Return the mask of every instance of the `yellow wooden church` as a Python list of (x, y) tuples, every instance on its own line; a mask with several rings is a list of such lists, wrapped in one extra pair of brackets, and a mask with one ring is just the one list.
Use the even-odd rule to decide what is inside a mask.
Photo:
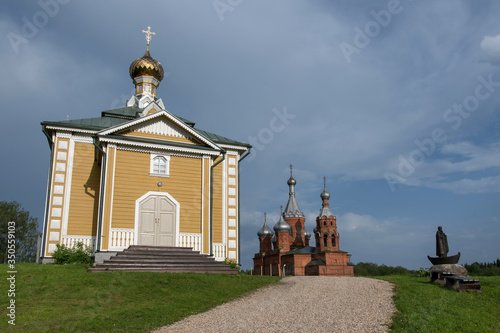
[(164, 74), (162, 65), (150, 56), (149, 47), (152, 32), (149, 28), (146, 32), (147, 48), (144, 56), (133, 61), (129, 69), (136, 93), (128, 101), (125, 107), (101, 112), (100, 117), (85, 119), (41, 122), (42, 130), (48, 140), (51, 152), (43, 233), (43, 262), (49, 262), (57, 244), (72, 246), (79, 241), (87, 244), (98, 254), (121, 251), (132, 245), (191, 247), (200, 253), (213, 255), (217, 260), (239, 261), (239, 164), (250, 152), (251, 145), (195, 128), (194, 122), (175, 115), (168, 111), (156, 93)]

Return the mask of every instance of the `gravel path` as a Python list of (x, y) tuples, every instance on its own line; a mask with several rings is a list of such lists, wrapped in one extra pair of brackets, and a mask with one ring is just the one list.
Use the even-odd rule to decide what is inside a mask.
[(188, 317), (181, 321), (169, 326), (163, 327), (155, 332), (295, 332), (387, 332), (387, 326), (395, 310), (392, 300), (393, 292), (393, 286), (385, 281), (359, 277), (288, 277), (281, 280), (278, 284), (260, 289), (241, 298), (224, 304), (206, 312)]

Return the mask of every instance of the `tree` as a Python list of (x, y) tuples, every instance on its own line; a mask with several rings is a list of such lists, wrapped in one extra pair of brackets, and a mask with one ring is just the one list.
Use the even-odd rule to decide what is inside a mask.
[(25, 211), (18, 202), (12, 202), (0, 201), (0, 263), (6, 263), (8, 258), (9, 239), (12, 243), (15, 238), (15, 250), (16, 262), (34, 262), (36, 255), (37, 233), (37, 227), (38, 223), (37, 218), (31, 217), (29, 211)]

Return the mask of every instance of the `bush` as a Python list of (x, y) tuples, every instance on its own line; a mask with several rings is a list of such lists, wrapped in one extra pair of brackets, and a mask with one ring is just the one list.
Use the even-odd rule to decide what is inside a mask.
[(237, 262), (231, 261), (226, 258), (225, 258), (223, 262), (224, 264), (229, 265), (231, 269), (238, 269), (239, 271), (240, 267), (240, 266)]
[(428, 277), (430, 276), (430, 272), (429, 271), (424, 269), (425, 268), (421, 268), (415, 272), (415, 276), (420, 277)]
[(407, 269), (401, 266), (394, 267), (383, 265), (385, 264), (380, 265), (380, 266), (374, 263), (366, 262), (361, 262), (354, 265), (354, 270), (355, 276), (375, 276), (398, 275), (409, 275), (413, 274), (413, 271)]
[(57, 264), (77, 263), (86, 264), (92, 264), (91, 257), (92, 253), (91, 248), (81, 242), (77, 242), (73, 248), (66, 247), (68, 246), (56, 244), (57, 249), (52, 256), (56, 261)]
[(490, 263), (483, 263), (475, 262), (471, 264), (467, 264), (467, 263), (463, 265), (467, 270), (469, 275), (482, 276), (499, 276), (500, 274), (500, 259), (497, 259), (497, 260)]

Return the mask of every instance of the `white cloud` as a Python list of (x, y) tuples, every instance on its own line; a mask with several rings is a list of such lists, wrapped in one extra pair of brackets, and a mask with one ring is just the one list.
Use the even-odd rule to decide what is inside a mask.
[[(495, 172), (500, 166), (500, 142), (495, 143), (483, 146), (478, 146), (466, 141), (456, 143), (446, 144), (440, 149), (439, 153), (434, 153), (439, 157), (433, 161), (425, 162), (420, 166), (415, 166), (414, 171), (409, 177), (404, 178), (404, 182), (400, 182), (400, 184), (419, 187), (425, 187), (445, 190), (460, 194), (473, 193), (495, 193), (500, 192), (500, 176), (496, 175), (491, 176), (491, 172)], [(398, 168), (397, 163), (393, 162), (393, 169)]]
[(457, 181), (447, 182), (426, 182), (425, 186), (432, 188), (448, 190), (449, 191), (460, 194), (477, 193), (500, 193), (500, 176), (495, 176), (491, 177), (485, 177), (478, 179), (471, 179), (465, 178)]
[(485, 36), (481, 42), (480, 46), (483, 51), (482, 58), (483, 61), (488, 62), (494, 65), (500, 65), (500, 34), (495, 36)]
[(361, 215), (349, 212), (342, 215), (338, 220), (341, 221), (341, 225), (346, 232), (353, 232), (357, 230), (362, 231), (377, 232), (381, 232), (387, 228), (391, 224), (387, 221), (380, 221), (372, 216), (368, 215)]

